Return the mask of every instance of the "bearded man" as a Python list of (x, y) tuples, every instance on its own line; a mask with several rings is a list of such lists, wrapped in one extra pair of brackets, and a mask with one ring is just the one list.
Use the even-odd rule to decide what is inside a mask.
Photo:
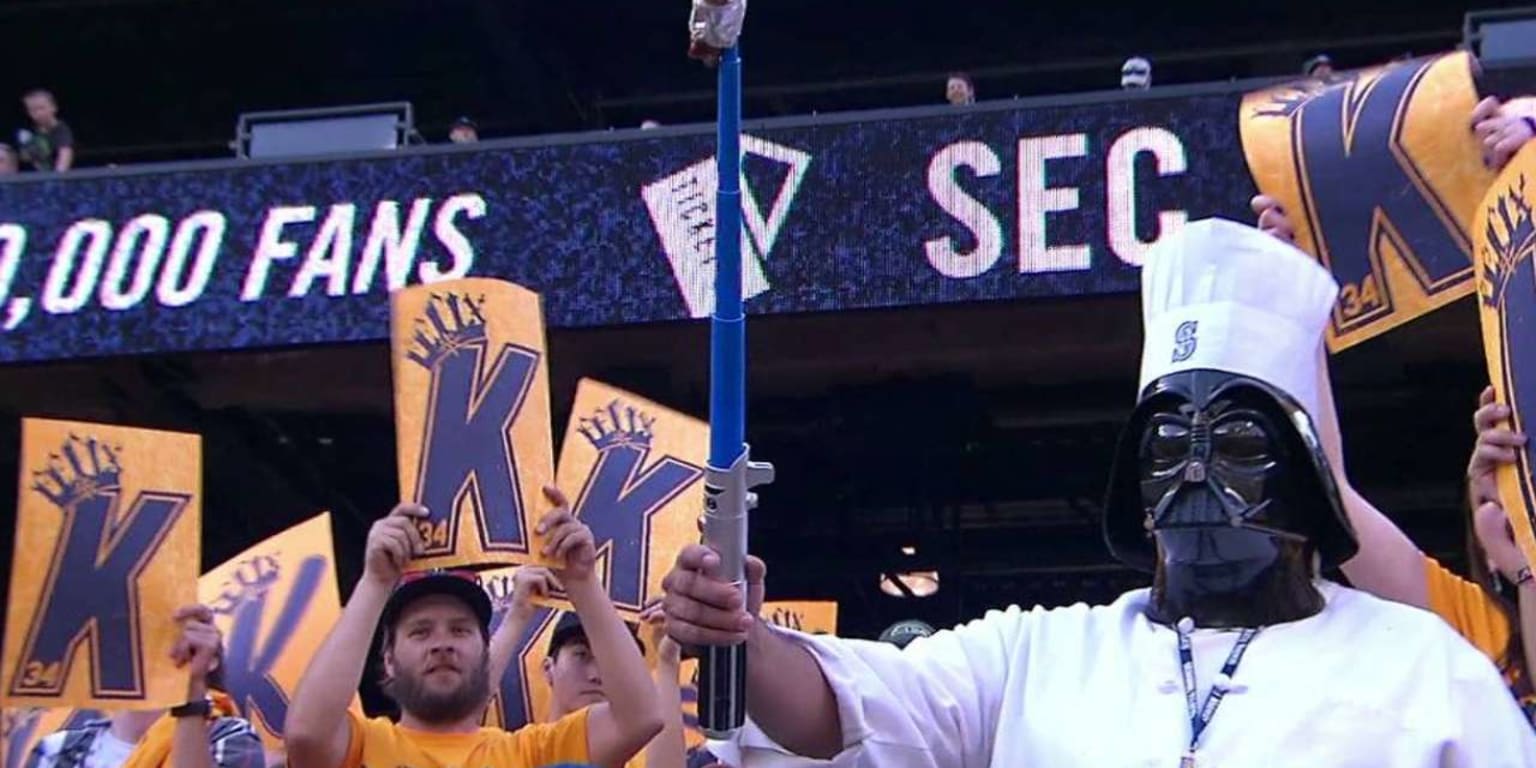
[[(407, 566), (425, 549), (417, 524), (428, 512), (418, 505), (402, 504), (372, 526), (367, 543), (364, 572), (327, 639), (311, 661), (287, 714), (285, 741), (290, 768), (537, 768), (565, 762), (620, 768), (662, 729), (662, 714), (641, 653), (595, 574), (596, 553), (591, 530), (573, 515), (559, 490), (545, 487), (546, 498), (556, 506), (538, 524), (548, 540), (542, 553), (564, 564), (551, 569), (582, 619), (593, 655), (602, 663), (604, 702), (570, 714), (554, 722), (530, 724), (511, 732), (481, 726), (491, 690), (488, 644), (492, 605), (473, 573), (445, 571), (407, 572)], [(381, 658), (384, 691), (402, 711), (398, 722), (382, 717), (367, 719), (347, 709), (366, 665), (375, 628), (382, 629)]]

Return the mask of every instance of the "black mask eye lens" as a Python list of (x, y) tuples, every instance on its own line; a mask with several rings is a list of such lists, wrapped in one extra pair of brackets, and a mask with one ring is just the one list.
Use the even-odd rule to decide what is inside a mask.
[(1170, 420), (1163, 420), (1153, 424), (1147, 431), (1143, 447), (1143, 461), (1149, 465), (1153, 475), (1164, 475), (1174, 470), (1188, 459), (1191, 450), (1190, 441), (1190, 431), (1187, 426)]
[(1254, 418), (1240, 417), (1221, 421), (1212, 431), (1212, 453), (1218, 461), (1244, 468), (1262, 469), (1274, 464), (1275, 452), (1271, 435), (1264, 425)]

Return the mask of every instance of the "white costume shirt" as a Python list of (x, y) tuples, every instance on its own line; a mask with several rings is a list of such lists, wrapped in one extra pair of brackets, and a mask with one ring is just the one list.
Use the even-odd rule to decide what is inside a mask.
[[(845, 750), (828, 763), (790, 755), (749, 722), (732, 743), (711, 743), (714, 754), (735, 757), (737, 768), (826, 765), (880, 768), (1176, 768), (1188, 744), (1191, 726), (1182, 683), (1176, 633), (1145, 618), (1149, 589), (1129, 592), (1109, 606), (997, 611), (961, 627), (916, 640), (903, 651), (884, 643), (784, 633), (815, 655), (837, 699)], [(1261, 630), (1232, 677), (1232, 685), (1201, 739), (1196, 765), (1236, 768), (1536, 768), (1536, 739), (1491, 661), (1429, 613), (1320, 580), (1327, 607), (1314, 617)], [(1192, 637), (1200, 703), (1236, 639), (1236, 633), (1196, 629)]]

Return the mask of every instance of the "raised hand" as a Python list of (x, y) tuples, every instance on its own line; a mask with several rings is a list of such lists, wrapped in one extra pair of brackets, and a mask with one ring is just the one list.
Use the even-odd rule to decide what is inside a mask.
[(546, 597), (553, 591), (564, 589), (550, 568), (537, 565), (525, 565), (519, 567), (513, 574), (513, 592), (509, 609), (514, 616), (525, 620), (533, 615), (535, 608), (534, 599)]
[(542, 555), (563, 563), (563, 565), (552, 569), (553, 574), (564, 584), (582, 583), (594, 579), (596, 558), (595, 541), (590, 528), (579, 520), (570, 510), (568, 501), (561, 491), (551, 486), (545, 486), (543, 490), (546, 497), (555, 507), (539, 521), (537, 531), (546, 538)]
[(1250, 204), (1253, 211), (1257, 218), (1257, 227), (1262, 231), (1286, 242), (1294, 243), (1295, 235), (1294, 230), (1283, 208), (1278, 201), (1269, 196), (1260, 194), (1254, 197)]
[(1512, 526), (1502, 507), (1496, 502), (1488, 502), (1481, 505), (1474, 511), (1473, 520), (1474, 532), (1492, 568), (1514, 584), (1522, 581), (1521, 571), (1527, 567), (1528, 563), (1516, 540)]
[(365, 577), (384, 585), (392, 586), (397, 583), (411, 561), (425, 547), (415, 521), (428, 517), (428, 512), (423, 506), (402, 503), (394, 508), (389, 515), (375, 522), (369, 532), (365, 553)]
[(1493, 388), (1489, 386), (1480, 393), (1479, 406), (1474, 415), (1474, 425), (1478, 438), (1467, 469), (1470, 502), (1475, 509), (1489, 502), (1500, 503), (1495, 472), (1500, 465), (1514, 463), (1517, 458), (1517, 450), (1525, 446), (1527, 439), (1525, 435), (1516, 433), (1503, 425), (1512, 413), (1507, 406), (1496, 402)]
[(1491, 386), (1484, 389), (1480, 396), (1478, 409), (1474, 415), (1474, 425), (1478, 433), (1478, 439), (1468, 466), (1468, 488), (1469, 500), (1473, 507), (1473, 526), (1474, 532), (1492, 567), (1512, 581), (1519, 581), (1519, 574), (1528, 564), (1516, 541), (1512, 527), (1500, 501), (1496, 479), (1496, 471), (1500, 465), (1515, 463), (1517, 451), (1525, 445), (1527, 437), (1502, 426), (1512, 413), (1508, 407), (1495, 401), (1495, 393)]
[(681, 646), (666, 633), (666, 617), (662, 602), (658, 599), (647, 605), (642, 611), (639, 618), (642, 625), (647, 628), (647, 647), (656, 649), (659, 660), (662, 664), (674, 667), (681, 663)]
[(202, 605), (180, 607), (172, 618), (181, 625), (181, 635), (171, 650), (170, 655), (177, 667), (185, 667), (190, 674), (189, 697), (200, 697), (207, 692), (206, 680), (209, 673), (217, 668), (222, 650), (222, 634), (215, 624), (212, 609)]
[(719, 556), (705, 545), (690, 545), (682, 550), (663, 583), (665, 594), (663, 605), (667, 635), (685, 646), (710, 645), (728, 645), (744, 642), (763, 602), (766, 567), (760, 559), (748, 556), (745, 569), (747, 586), (745, 597), (737, 587), (721, 578)]
[(1517, 152), (1529, 141), (1536, 137), (1536, 125), (1519, 115), (1511, 114), (1497, 98), (1491, 96), (1480, 101), (1472, 113), (1472, 130), (1480, 142), (1485, 166), (1494, 170), (1501, 170)]

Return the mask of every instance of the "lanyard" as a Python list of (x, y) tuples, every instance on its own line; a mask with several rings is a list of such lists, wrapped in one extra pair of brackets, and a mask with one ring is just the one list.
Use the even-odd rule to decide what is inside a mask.
[[(1191, 734), (1189, 746), (1181, 763), (1181, 768), (1193, 768), (1196, 749), (1203, 732), (1212, 720), (1227, 691), (1225, 685), (1213, 684), (1203, 706), (1197, 706), (1197, 691), (1192, 648), (1188, 633), (1181, 629), (1176, 629), (1183, 684), (1191, 725)], [(1234, 674), (1248, 647), (1258, 632), (1259, 628), (1247, 628), (1242, 631), (1221, 669), (1220, 675), (1228, 679)]]

